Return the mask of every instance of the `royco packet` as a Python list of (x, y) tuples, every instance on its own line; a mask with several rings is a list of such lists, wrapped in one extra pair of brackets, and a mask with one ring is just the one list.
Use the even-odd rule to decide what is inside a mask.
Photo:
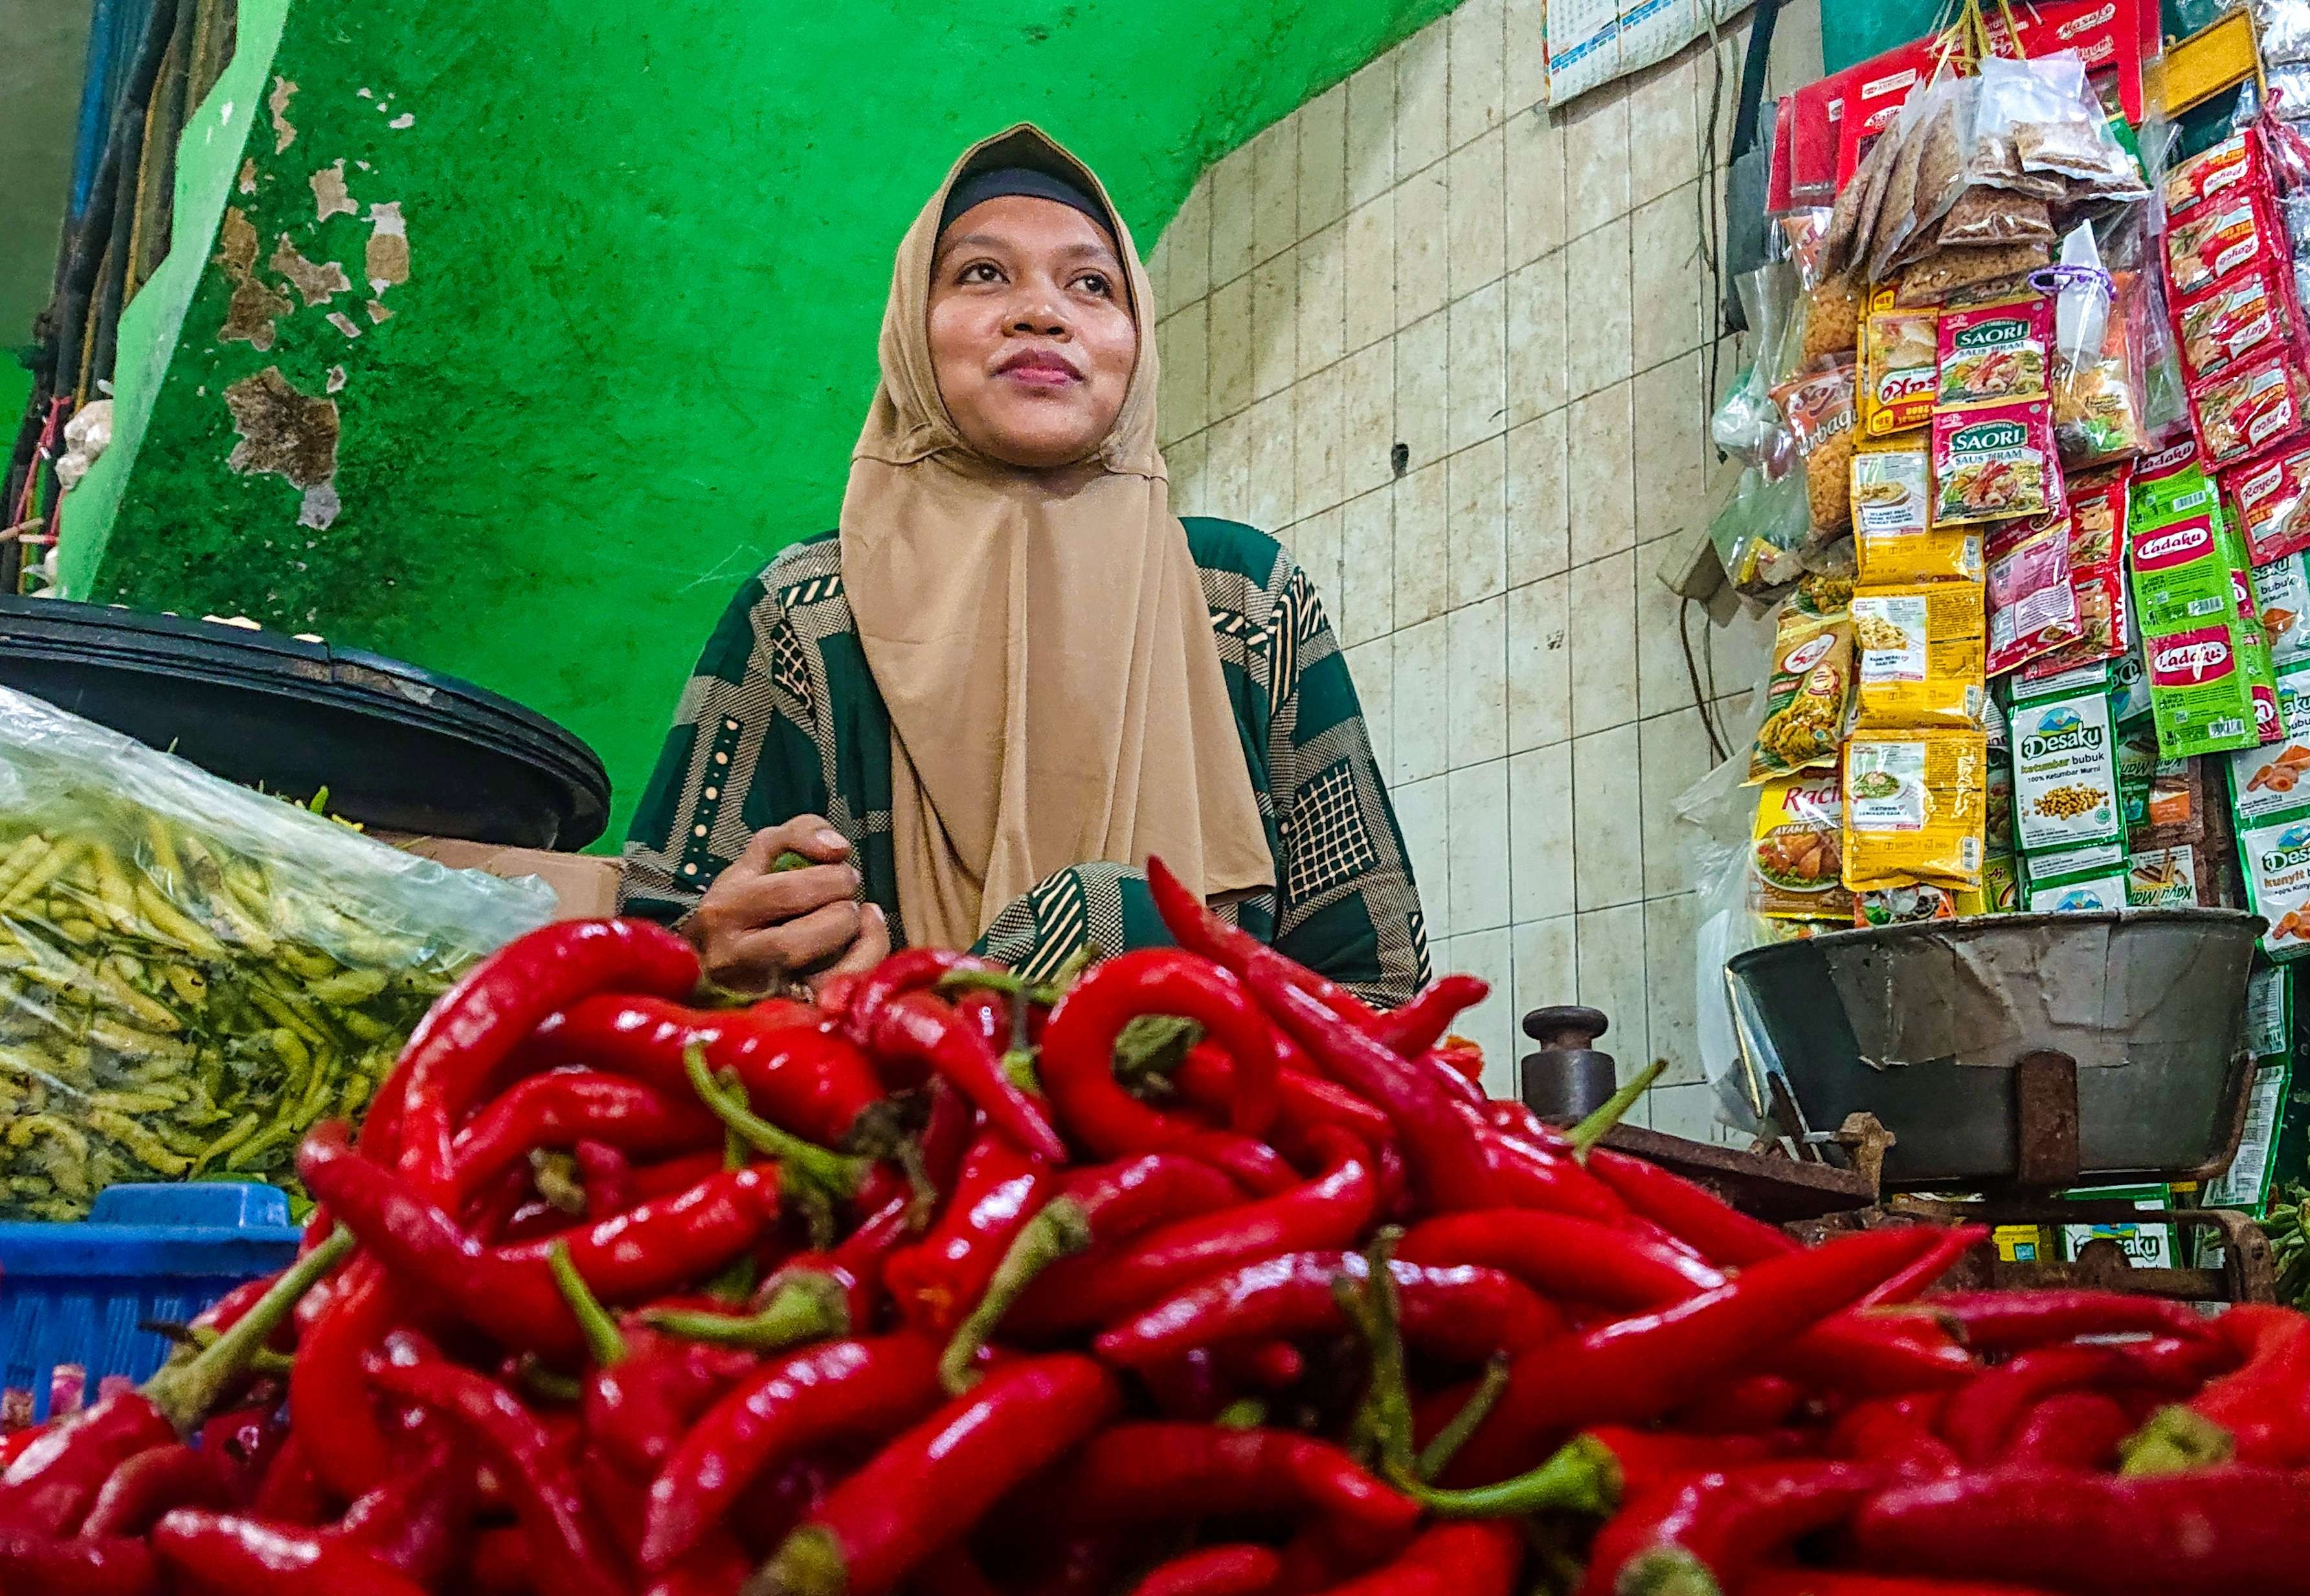
[(2282, 261), (2288, 256), (2282, 233), (2274, 229), (2258, 197), (2249, 190), (2225, 196), (2219, 203), (2172, 219), (2166, 238), (2168, 291), (2179, 299), (2188, 300), (2238, 270), (2258, 260)]
[(2284, 447), (2225, 472), (2222, 481), (2256, 566), (2310, 548), (2310, 442)]
[(1873, 292), (1862, 331), (1858, 400), (1863, 437), (1879, 439), (1922, 425), (1929, 419), (1934, 402), (1937, 374), (1936, 311), (1931, 308), (1901, 308), (1895, 304), (1896, 289), (1889, 284)]
[(1767, 682), (1766, 712), (1757, 733), (1747, 780), (1751, 785), (1801, 770), (1835, 764), (1853, 675), (1853, 625), (1848, 612), (1812, 616), (1790, 604), (1785, 605), (1776, 626), (1774, 667)]
[(1915, 884), (1939, 885), (1957, 890), (1977, 889), (1984, 847), (1984, 786), (1986, 761), (1986, 737), (1980, 731), (1933, 728), (1907, 731), (1856, 731), (1844, 747), (1845, 794), (1844, 880), (1854, 893)]
[(2254, 694), (2237, 656), (2235, 626), (2225, 621), (2143, 639), (2144, 661), (2161, 755), (2169, 759), (2251, 747), (2259, 743)]
[(1935, 528), (1930, 524), (1930, 477), (1927, 435), (1921, 429), (1860, 447), (1852, 464), (1852, 495), (1858, 582), (1873, 586), (1933, 581), (1978, 581), (1983, 572), (1980, 533), (1961, 528)]
[(2023, 857), (2024, 906), (2031, 912), (2081, 912), (2127, 908), (2128, 852), (2123, 843), (2112, 843), (2033, 859)]
[(2049, 296), (2033, 293), (1942, 312), (1938, 324), (1936, 406), (1946, 408), (2045, 397), (2048, 391), (2048, 354), (2053, 337), (2054, 304)]
[(2175, 166), (2164, 181), (2164, 197), (2168, 212), (2177, 216), (2193, 212), (2209, 201), (2253, 185), (2258, 168), (2258, 135), (2254, 129), (2244, 130)]
[(1856, 725), (1875, 729), (1941, 725), (1972, 727), (1979, 724), (1984, 699), (1984, 620), (1982, 586), (1970, 583), (1927, 583), (1898, 587), (1855, 589), (1850, 605), (1856, 656)]
[(2229, 465), (2302, 430), (2303, 414), (2297, 380), (2289, 369), (2288, 352), (2275, 351), (2189, 386), (2189, 391), (2201, 450), (2209, 467)]
[(2067, 517), (2054, 515), (1998, 527), (1989, 542), (1986, 576), (1987, 644), (1985, 672), (1990, 677), (2002, 675), (2039, 656), (2078, 640), (2081, 631), (2075, 588), (2071, 579)]
[(2025, 679), (2038, 680), (2123, 655), (2132, 637), (2124, 560), (2130, 495), (2126, 473), (2122, 470), (2073, 480), (2070, 489), (2069, 557), (2079, 630), (2078, 638), (2028, 663), (2022, 669)]
[(2182, 301), (2175, 313), (2179, 348), (2186, 375), (2193, 380), (2218, 372), (2244, 359), (2283, 346), (2287, 330), (2284, 291), (2267, 271), (2241, 273)]
[(1843, 919), (1852, 913), (1852, 898), (1841, 880), (1842, 802), (1837, 772), (1830, 770), (1775, 779), (1760, 786), (1752, 838), (1750, 902), (1753, 912), (1770, 918)]
[(2036, 400), (1937, 412), (1931, 425), (1935, 498), (1932, 521), (1937, 527), (2060, 513), (2066, 506), (2053, 436), (2051, 403)]
[(2113, 733), (2106, 694), (2106, 672), (2097, 666), (2017, 688), (2010, 713), (2016, 844), (2025, 854), (2123, 840), (2125, 835)]

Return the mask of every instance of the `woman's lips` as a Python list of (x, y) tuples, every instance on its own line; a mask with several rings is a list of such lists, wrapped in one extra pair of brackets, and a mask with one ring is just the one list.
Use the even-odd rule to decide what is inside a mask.
[(1081, 380), (1080, 374), (1072, 364), (1060, 356), (1047, 351), (1026, 351), (1013, 355), (997, 367), (997, 375), (1032, 387), (1055, 388)]

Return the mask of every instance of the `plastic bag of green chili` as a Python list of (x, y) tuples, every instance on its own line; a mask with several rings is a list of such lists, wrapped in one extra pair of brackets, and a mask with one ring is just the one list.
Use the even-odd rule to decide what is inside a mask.
[(294, 1190), (291, 1157), (305, 1127), (324, 1117), (356, 1116), (427, 1007), (471, 962), (551, 917), (551, 896), (541, 882), (508, 882), (402, 853), (329, 819), (233, 785), (35, 698), (0, 690), (0, 1218), (80, 1219), (101, 1188), (124, 1180), (269, 1179)]

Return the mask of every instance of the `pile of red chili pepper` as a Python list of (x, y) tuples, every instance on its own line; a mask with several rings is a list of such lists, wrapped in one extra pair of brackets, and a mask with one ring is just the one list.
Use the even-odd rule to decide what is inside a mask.
[(152, 1380), (6, 1441), (0, 1486), (0, 1590), (7, 1596), (2017, 1596), (2042, 1592), (2310, 1592), (2310, 1317), (2085, 1292), (1936, 1294), (1932, 1288), (1979, 1232), (1889, 1226), (1804, 1248), (1658, 1167), (1596, 1144), (1609, 1115), (1566, 1132), (1481, 1091), (1448, 1025), (1484, 989), (1455, 976), (1383, 1013), (1211, 916), (1159, 867), (1151, 873), (1177, 948), (1123, 954), (1041, 988), (961, 954), (911, 950), (804, 1002), (698, 1008), (699, 963), (678, 936), (637, 921), (564, 924), (511, 944), (442, 999), (413, 1037), (360, 1129), (317, 1128), (298, 1162), (318, 1207), (299, 1262), (219, 1301)]

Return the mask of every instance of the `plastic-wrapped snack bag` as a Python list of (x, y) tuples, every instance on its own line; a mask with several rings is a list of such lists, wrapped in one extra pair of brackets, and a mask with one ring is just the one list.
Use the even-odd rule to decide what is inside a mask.
[(1748, 780), (1754, 784), (1800, 771), (1833, 765), (1845, 724), (1854, 668), (1853, 626), (1850, 614), (1809, 615), (1793, 603), (1785, 606), (1776, 628), (1774, 666), (1767, 681), (1766, 711), (1751, 754)]
[(298, 1139), (318, 1118), (357, 1115), (429, 1004), (472, 961), (551, 917), (552, 898), (541, 883), (513, 884), (404, 854), (325, 818), (233, 785), (39, 700), (0, 689), (0, 1122), (1, 1213), (42, 1219), (77, 1219), (101, 1188), (119, 1181), (288, 1177)]

